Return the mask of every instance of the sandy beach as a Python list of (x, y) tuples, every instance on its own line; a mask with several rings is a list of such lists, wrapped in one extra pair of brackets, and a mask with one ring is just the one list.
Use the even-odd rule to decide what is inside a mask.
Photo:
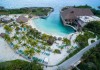
[(57, 37), (58, 38), (60, 37), (63, 38), (65, 37), (68, 38), (74, 33), (69, 34), (65, 36), (58, 35), (47, 33), (40, 29), (35, 26), (36, 23), (32, 20), (40, 17), (34, 17), (32, 18), (28, 21), (28, 25), (32, 26), (32, 28), (34, 28), (43, 34), (45, 34)]

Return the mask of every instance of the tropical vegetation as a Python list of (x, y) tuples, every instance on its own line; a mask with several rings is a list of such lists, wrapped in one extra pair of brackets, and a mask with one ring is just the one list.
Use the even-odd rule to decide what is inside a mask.
[[(84, 54), (82, 58), (82, 62), (77, 66), (80, 70), (100, 70), (100, 44), (97, 44), (99, 45), (95, 45), (97, 46), (93, 48), (88, 51)], [(77, 69), (72, 69), (75, 70)]]
[(13, 60), (11, 61), (1, 62), (0, 65), (0, 70), (43, 70), (43, 65), (39, 64), (39, 63), (36, 62), (38, 61), (30, 62), (29, 62), (21, 60)]
[(100, 21), (93, 21), (91, 22), (90, 22), (85, 26), (83, 30), (85, 31), (86, 30), (94, 32), (100, 39)]
[(88, 46), (88, 39), (93, 38), (97, 37), (96, 36), (94, 33), (87, 31), (85, 31), (83, 35), (81, 34), (79, 34), (76, 38), (76, 40), (75, 40), (80, 47), (84, 47)]
[(39, 8), (36, 7), (30, 8), (25, 7), (27, 8), (14, 9), (6, 9), (0, 10), (0, 14), (4, 14), (2, 15), (7, 14), (5, 15), (10, 14), (30, 14), (39, 16), (43, 16), (46, 15), (47, 16), (49, 12), (53, 10), (51, 7), (49, 7), (41, 8), (43, 7)]

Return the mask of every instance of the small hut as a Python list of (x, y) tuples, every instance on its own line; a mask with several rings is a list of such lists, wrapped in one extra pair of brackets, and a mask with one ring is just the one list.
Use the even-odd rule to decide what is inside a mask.
[(0, 37), (4, 38), (5, 34), (6, 33), (2, 33), (1, 32)]

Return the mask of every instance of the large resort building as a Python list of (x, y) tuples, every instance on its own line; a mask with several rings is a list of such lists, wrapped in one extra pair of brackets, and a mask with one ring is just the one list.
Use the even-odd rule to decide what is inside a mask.
[(61, 13), (61, 17), (62, 21), (65, 26), (68, 25), (74, 26), (74, 27), (76, 30), (82, 28), (80, 27), (84, 27), (88, 22), (95, 21), (100, 21), (100, 18), (94, 15), (90, 9), (86, 8), (67, 8), (69, 9), (62, 10)]

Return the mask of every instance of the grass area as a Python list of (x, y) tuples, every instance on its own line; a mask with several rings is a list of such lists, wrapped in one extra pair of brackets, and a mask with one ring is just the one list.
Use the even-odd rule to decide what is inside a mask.
[(0, 10), (0, 15), (2, 15), (7, 14), (5, 15), (9, 14), (7, 15), (12, 14), (30, 14), (40, 16), (48, 15), (48, 12), (52, 11), (53, 9), (49, 7), (44, 8), (40, 7), (42, 8), (26, 8), (14, 9), (8, 9)]
[(22, 60), (14, 60), (12, 61), (1, 62), (0, 65), (0, 70), (43, 70), (43, 67), (40, 63), (39, 65), (36, 61), (29, 63), (31, 62), (27, 62)]
[[(100, 70), (100, 44), (97, 45), (97, 46), (91, 49), (84, 54), (82, 58), (82, 62), (77, 66), (80, 70)], [(77, 69), (72, 69), (75, 70)]]

